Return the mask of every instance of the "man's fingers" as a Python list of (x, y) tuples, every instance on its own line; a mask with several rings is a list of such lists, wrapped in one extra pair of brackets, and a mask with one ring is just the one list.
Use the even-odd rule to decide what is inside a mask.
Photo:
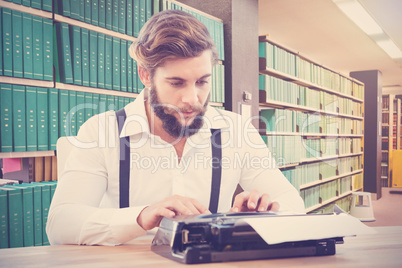
[(278, 211), (280, 207), (279, 203), (277, 202), (271, 202), (273, 203), (269, 203), (271, 204), (269, 205), (267, 210), (270, 211)]
[(259, 202), (260, 197), (260, 193), (256, 190), (255, 190), (251, 192), (248, 199), (247, 206), (248, 210), (256, 210), (257, 206)]
[(231, 209), (232, 212), (237, 212), (241, 211), (243, 206), (245, 202), (249, 199), (250, 193), (246, 191), (243, 192), (239, 194), (235, 197), (233, 205)]
[(267, 194), (263, 194), (260, 199), (259, 204), (257, 210), (258, 211), (267, 211), (270, 201), (270, 199), (268, 195)]

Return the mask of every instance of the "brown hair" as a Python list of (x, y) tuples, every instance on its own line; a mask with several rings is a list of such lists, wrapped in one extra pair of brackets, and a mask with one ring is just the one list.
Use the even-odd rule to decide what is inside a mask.
[(156, 14), (143, 26), (136, 41), (130, 46), (129, 51), (130, 56), (136, 60), (139, 65), (153, 73), (157, 67), (162, 66), (168, 59), (196, 57), (206, 50), (210, 49), (212, 53), (211, 61), (213, 65), (217, 63), (218, 53), (216, 47), (205, 25), (198, 20), (193, 16), (183, 11), (177, 10), (166, 10)]

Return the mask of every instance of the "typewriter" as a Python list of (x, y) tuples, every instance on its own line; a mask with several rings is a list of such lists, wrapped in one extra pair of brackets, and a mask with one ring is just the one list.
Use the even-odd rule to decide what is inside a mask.
[[(267, 244), (263, 238), (249, 225), (241, 221), (245, 217), (249, 218), (258, 217), (283, 217), (273, 212), (243, 212), (239, 213), (221, 213), (205, 215), (189, 216), (178, 216), (174, 218), (163, 218), (159, 228), (152, 242), (151, 250), (160, 255), (178, 262), (188, 264), (234, 261), (309, 256), (317, 256), (334, 255), (336, 251), (335, 245), (343, 243), (343, 237), (333, 237), (322, 239), (316, 239), (300, 241), (291, 241), (273, 244)], [(295, 215), (291, 217), (309, 217), (309, 215)]]

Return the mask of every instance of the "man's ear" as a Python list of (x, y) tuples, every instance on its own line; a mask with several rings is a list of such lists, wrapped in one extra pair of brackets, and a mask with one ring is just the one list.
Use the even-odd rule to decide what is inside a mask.
[(139, 76), (142, 82), (145, 86), (146, 87), (150, 88), (151, 87), (151, 83), (150, 72), (145, 68), (141, 66), (138, 66), (138, 68)]

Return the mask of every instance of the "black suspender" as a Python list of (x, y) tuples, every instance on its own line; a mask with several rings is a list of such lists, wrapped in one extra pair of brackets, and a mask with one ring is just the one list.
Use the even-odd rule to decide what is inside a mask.
[[(209, 209), (212, 213), (216, 213), (218, 207), (220, 190), (222, 169), (221, 162), (222, 157), (221, 138), (221, 133), (220, 129), (211, 129), (211, 137), (212, 159), (213, 157), (211, 192), (210, 200)], [(120, 173), (119, 178), (120, 204), (120, 208), (129, 207), (129, 188), (130, 166), (130, 154), (129, 137), (128, 136), (120, 138), (120, 165), (119, 169)], [(124, 108), (116, 112), (119, 134), (120, 135), (126, 118), (126, 114)]]
[[(130, 154), (129, 137), (125, 136), (120, 138), (120, 164), (119, 171), (120, 171), (119, 175), (120, 181), (119, 179), (120, 203), (120, 208), (129, 207), (129, 188), (130, 166)], [(124, 108), (116, 112), (116, 116), (118, 125), (119, 135), (120, 135), (126, 118), (126, 114)]]

